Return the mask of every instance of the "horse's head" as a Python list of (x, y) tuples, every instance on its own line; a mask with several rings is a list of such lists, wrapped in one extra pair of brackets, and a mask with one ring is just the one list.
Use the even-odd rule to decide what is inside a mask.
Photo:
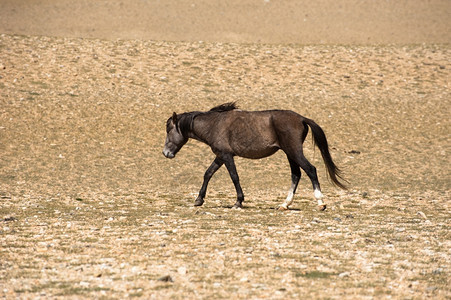
[(166, 129), (167, 134), (165, 143), (163, 153), (166, 158), (174, 158), (178, 151), (185, 145), (188, 140), (182, 133), (179, 127), (177, 118), (177, 114), (174, 112), (172, 117), (167, 120)]

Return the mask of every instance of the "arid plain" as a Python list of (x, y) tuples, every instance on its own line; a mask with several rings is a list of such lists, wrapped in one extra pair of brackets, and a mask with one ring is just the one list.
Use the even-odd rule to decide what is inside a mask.
[[(450, 11), (446, 1), (430, 1), (439, 12), (429, 11), (419, 4), (417, 10), (397, 4), (398, 16), (411, 16), (421, 10), (430, 18), (418, 18), (424, 31), (413, 32), (408, 19), (399, 18), (399, 29), (393, 26), (381, 7), (377, 19), (362, 23), (361, 36), (341, 29), (351, 20), (344, 18), (338, 30), (331, 21), (329, 36), (322, 31), (304, 37), (294, 36), (292, 43), (277, 38), (292, 31), (289, 26), (268, 26), (267, 35), (257, 30), (262, 19), (255, 19), (249, 33), (232, 26), (232, 32), (210, 33), (207, 25), (204, 37), (185, 21), (186, 40), (174, 35), (176, 25), (154, 29), (161, 37), (143, 35), (139, 23), (154, 28), (137, 0), (121, 6), (120, 1), (96, 2), (100, 18), (70, 18), (70, 11), (90, 12), (88, 2), (78, 2), (78, 11), (63, 1), (16, 1), (6, 1), (5, 8), (16, 10), (16, 19), (0, 23), (0, 298), (88, 298), (260, 299), (323, 298), (340, 299), (393, 298), (397, 299), (450, 298), (451, 237), (450, 232), (450, 113), (451, 55), (449, 21), (440, 17)], [(329, 184), (319, 152), (307, 137), (305, 154), (318, 169), (328, 210), (317, 212), (310, 183), (304, 174), (290, 211), (275, 210), (285, 200), (290, 184), (289, 164), (282, 152), (261, 160), (236, 160), (246, 199), (242, 210), (233, 210), (235, 191), (224, 167), (212, 178), (204, 207), (192, 207), (205, 171), (214, 158), (208, 146), (190, 141), (173, 161), (162, 156), (166, 119), (174, 112), (206, 110), (220, 103), (234, 101), (244, 110), (290, 109), (315, 120), (326, 131), (333, 157), (350, 183), (348, 191), (342, 191)], [(226, 27), (241, 10), (223, 4), (224, 20), (210, 20), (211, 28)], [(216, 8), (201, 1), (195, 6), (183, 1), (178, 11), (169, 4), (164, 12), (170, 17), (186, 7), (204, 9), (205, 16)], [(46, 15), (62, 15), (79, 31), (62, 30), (61, 18), (19, 19), (29, 15)], [(127, 10), (121, 27), (107, 26), (105, 20)], [(319, 9), (305, 12), (295, 5), (290, 13), (314, 18)], [(281, 20), (287, 11), (273, 6), (274, 18)], [(249, 1), (249, 5), (274, 5), (271, 1)], [(268, 7), (257, 10), (263, 17), (269, 15)], [(360, 15), (368, 10), (356, 5), (356, 15)], [(392, 28), (393, 34), (380, 33), (380, 28)], [(319, 1), (327, 14), (329, 1)], [(341, 35), (342, 44), (330, 37)], [(163, 16), (152, 11), (148, 16)], [(152, 5), (158, 2), (140, 1)]]

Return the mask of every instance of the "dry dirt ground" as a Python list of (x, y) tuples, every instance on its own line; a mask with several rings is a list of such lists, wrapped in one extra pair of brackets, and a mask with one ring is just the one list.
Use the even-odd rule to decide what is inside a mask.
[[(451, 46), (445, 40), (443, 44), (345, 45), (317, 45), (199, 42), (169, 42), (140, 40), (109, 40), (26, 35), (0, 34), (0, 297), (8, 299), (25, 298), (95, 298), (254, 299), (259, 298), (282, 299), (310, 298), (353, 299), (393, 298), (398, 299), (450, 299), (451, 236), (450, 231), (450, 122)], [(350, 183), (349, 191), (340, 191), (328, 183), (319, 151), (314, 149), (308, 136), (305, 146), (306, 155), (317, 168), (328, 208), (325, 212), (317, 212), (309, 181), (304, 177), (290, 211), (275, 210), (285, 199), (290, 183), (289, 165), (282, 153), (258, 161), (237, 159), (237, 166), (246, 198), (243, 210), (231, 210), (236, 193), (224, 168), (212, 178), (204, 207), (194, 209), (192, 205), (202, 181), (203, 173), (214, 157), (208, 147), (197, 142), (189, 142), (174, 160), (165, 159), (161, 153), (164, 141), (166, 119), (175, 111), (207, 110), (215, 105), (235, 100), (242, 109), (251, 110), (278, 108), (293, 110), (313, 119), (323, 127), (329, 140), (332, 155)]]

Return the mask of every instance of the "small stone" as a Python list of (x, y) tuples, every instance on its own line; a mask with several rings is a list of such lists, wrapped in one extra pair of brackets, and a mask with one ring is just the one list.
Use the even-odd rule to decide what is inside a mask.
[(13, 216), (5, 216), (3, 219), (4, 222), (8, 222), (17, 221), (17, 220), (18, 219)]
[(428, 219), (424, 212), (420, 211), (418, 211), (417, 214), (418, 215), (425, 219), (426, 221)]
[(161, 277), (157, 280), (159, 281), (166, 282), (174, 282), (171, 276), (170, 275), (166, 275)]
[(326, 204), (322, 204), (324, 205), (318, 205), (317, 207), (318, 211), (325, 211), (327, 207)]

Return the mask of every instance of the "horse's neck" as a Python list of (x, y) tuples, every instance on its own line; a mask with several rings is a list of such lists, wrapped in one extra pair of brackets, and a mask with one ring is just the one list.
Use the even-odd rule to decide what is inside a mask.
[(190, 132), (189, 133), (189, 137), (204, 143), (208, 144), (209, 137), (211, 136), (212, 132), (210, 131), (211, 127), (209, 123), (213, 122), (206, 116), (197, 116), (193, 121)]
[(202, 134), (204, 132), (202, 132), (197, 128), (196, 130), (196, 125), (194, 120), (193, 125), (189, 133), (189, 138), (191, 138), (200, 141), (204, 143), (206, 143), (206, 141)]

